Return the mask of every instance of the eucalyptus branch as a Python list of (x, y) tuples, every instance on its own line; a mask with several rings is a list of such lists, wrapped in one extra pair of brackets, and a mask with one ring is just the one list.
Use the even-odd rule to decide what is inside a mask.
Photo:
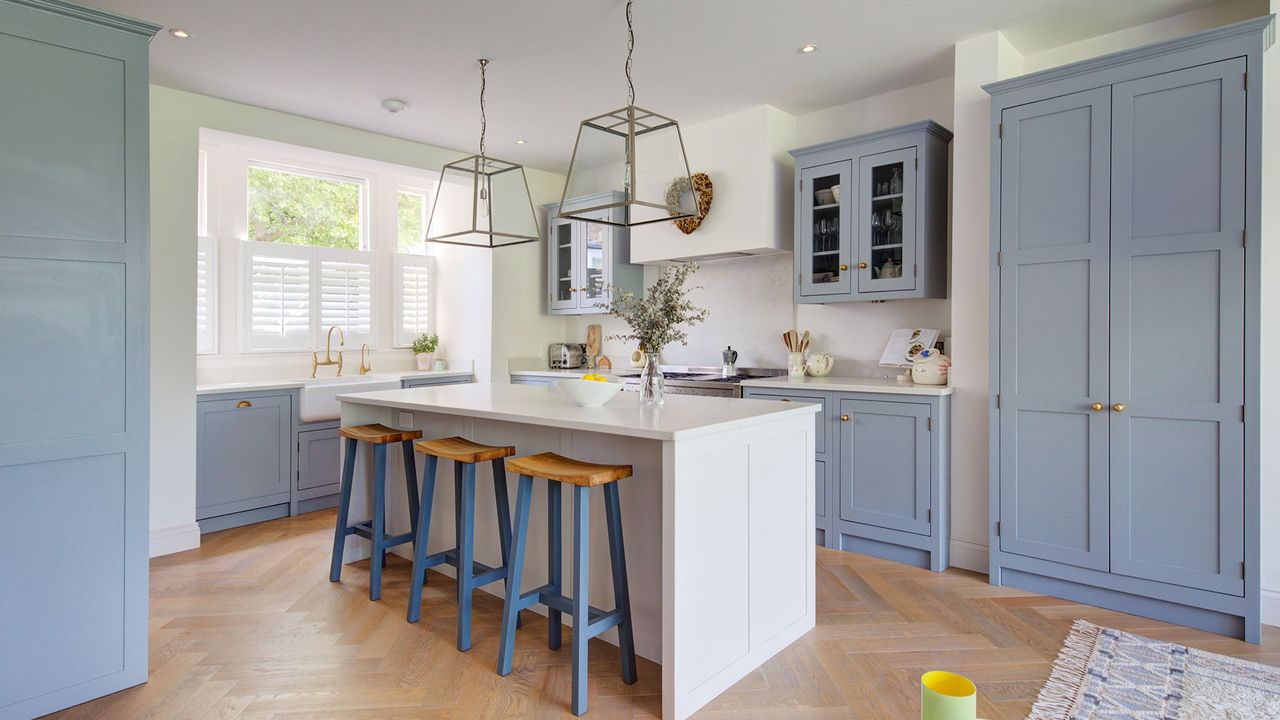
[(648, 288), (643, 299), (631, 292), (611, 287), (611, 303), (596, 305), (607, 310), (610, 315), (624, 321), (631, 332), (607, 336), (609, 340), (638, 342), (645, 352), (656, 353), (675, 341), (687, 346), (688, 337), (682, 326), (690, 326), (706, 321), (709, 311), (693, 304), (688, 295), (701, 287), (685, 287), (685, 283), (699, 269), (695, 263), (665, 266), (654, 284)]

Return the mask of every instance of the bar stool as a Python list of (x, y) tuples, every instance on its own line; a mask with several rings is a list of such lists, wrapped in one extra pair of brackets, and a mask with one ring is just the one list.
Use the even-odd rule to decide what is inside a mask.
[[(422, 437), (421, 431), (397, 429), (378, 424), (341, 427), (338, 434), (346, 440), (346, 451), (341, 484), (339, 508), (335, 529), (330, 578), (331, 582), (339, 582), (346, 536), (356, 534), (371, 541), (369, 598), (372, 602), (380, 599), (382, 571), (389, 548), (414, 540), (418, 507), (418, 493), (415, 481), (416, 471), (412, 442)], [(415, 524), (410, 533), (393, 536), (385, 535), (385, 511), (386, 455), (387, 445), (401, 442), (411, 520)], [(362, 442), (373, 445), (375, 459), (373, 479), (374, 493), (372, 520), (348, 526), (348, 520), (357, 447)]]
[[(549, 647), (557, 650), (561, 645), (561, 613), (570, 613), (573, 619), (572, 708), (573, 715), (582, 715), (587, 709), (587, 656), (589, 639), (613, 627), (618, 627), (622, 680), (629, 685), (636, 682), (636, 664), (617, 481), (632, 475), (631, 465), (600, 465), (581, 462), (550, 453), (510, 459), (507, 466), (519, 475), (514, 538), (499, 647), (498, 674), (505, 676), (512, 670), (517, 619), (520, 611), (539, 603), (549, 608)], [(616, 609), (607, 612), (588, 605), (589, 570), (589, 490), (597, 486), (603, 486)], [(528, 529), (533, 477), (545, 478), (548, 482), (548, 583), (523, 595), (520, 591)], [(574, 521), (572, 598), (563, 595), (561, 565), (560, 484), (572, 484)]]
[[(515, 454), (515, 447), (482, 445), (457, 436), (415, 443), (415, 450), (427, 456), (422, 478), (422, 500), (414, 526), (417, 534), (407, 617), (409, 623), (418, 622), (427, 569), (447, 562), (457, 569), (457, 592), (458, 612), (457, 647), (460, 652), (471, 649), (472, 601), (474, 589), (507, 578), (511, 532), (509, 499), (503, 459)], [(502, 563), (498, 568), (474, 561), (474, 520), (476, 464), (491, 461), (492, 466)], [(427, 550), (436, 474), (439, 458), (454, 461), (455, 505), (455, 548), (429, 555)]]

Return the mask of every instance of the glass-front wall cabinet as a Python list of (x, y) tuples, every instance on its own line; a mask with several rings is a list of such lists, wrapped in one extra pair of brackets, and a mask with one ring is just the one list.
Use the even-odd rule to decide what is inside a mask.
[(574, 270), (577, 264), (574, 260), (575, 248), (574, 238), (575, 222), (557, 218), (553, 213), (549, 215), (548, 252), (549, 280), (551, 285), (550, 310), (565, 310), (577, 307), (576, 287), (574, 279)]
[(816, 303), (946, 297), (947, 146), (952, 134), (931, 120), (850, 139), (792, 151), (797, 163), (798, 184), (795, 259), (796, 269), (795, 298), (798, 303)]
[[(629, 264), (629, 234), (628, 229), (604, 223), (557, 218), (558, 204), (547, 205), (547, 314), (604, 314), (605, 309), (597, 305), (609, 303), (614, 287), (640, 294), (643, 286), (643, 267)], [(617, 210), (603, 209), (590, 215), (601, 220), (617, 218)]]

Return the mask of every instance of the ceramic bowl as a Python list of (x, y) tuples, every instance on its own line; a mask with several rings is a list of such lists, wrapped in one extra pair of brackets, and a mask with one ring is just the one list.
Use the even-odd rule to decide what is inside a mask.
[(605, 381), (591, 381), (579, 379), (562, 379), (555, 381), (555, 386), (559, 392), (566, 396), (578, 405), (584, 407), (596, 407), (601, 406), (618, 394), (622, 389), (622, 382), (613, 380)]
[(830, 188), (816, 191), (815, 196), (815, 201), (818, 206), (833, 204), (835, 201), (835, 197), (833, 192)]
[(833, 197), (834, 202), (840, 202), (840, 191), (841, 187), (838, 183), (837, 185), (833, 185), (831, 189)]

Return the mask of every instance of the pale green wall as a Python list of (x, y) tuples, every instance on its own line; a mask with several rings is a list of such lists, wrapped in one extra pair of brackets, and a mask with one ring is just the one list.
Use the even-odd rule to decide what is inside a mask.
[[(202, 127), (435, 171), (446, 161), (468, 154), (243, 104), (152, 85), (151, 102), (152, 376), (151, 528), (153, 533), (189, 527), (195, 520), (196, 366), (194, 321), (196, 197), (198, 134)], [(497, 251), (492, 266), (493, 306), (493, 342), (485, 357), (476, 357), (477, 367), (492, 365), (493, 378), (505, 382), (507, 357), (541, 355), (545, 343), (563, 337), (563, 320), (542, 314), (542, 249), (540, 243)], [(535, 205), (559, 200), (564, 176), (529, 168), (528, 180)]]

